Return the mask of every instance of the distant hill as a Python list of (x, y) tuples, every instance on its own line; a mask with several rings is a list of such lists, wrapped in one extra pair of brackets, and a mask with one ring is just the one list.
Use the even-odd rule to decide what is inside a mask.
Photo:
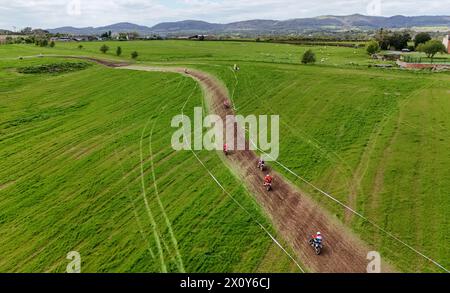
[(0, 35), (9, 35), (14, 33), (12, 31), (0, 29)]
[(151, 29), (148, 27), (126, 22), (121, 22), (123, 23), (119, 23), (107, 26), (95, 28), (96, 32), (98, 33), (102, 33), (110, 31), (114, 33), (125, 32), (137, 32), (142, 35), (145, 35), (151, 33)]
[(119, 23), (107, 26), (99, 27), (91, 27), (77, 28), (68, 26), (47, 30), (51, 33), (58, 33), (76, 35), (97, 35), (105, 33), (110, 31), (114, 33), (125, 32), (137, 32), (142, 35), (146, 35), (151, 33), (151, 29), (148, 27), (125, 22)]
[(190, 20), (175, 22), (167, 22), (158, 24), (152, 27), (142, 26), (130, 23), (119, 23), (107, 26), (94, 28), (94, 27), (77, 28), (71, 27), (64, 27), (47, 30), (53, 33), (61, 33), (77, 35), (84, 35), (101, 34), (108, 31), (115, 33), (124, 32), (137, 32), (142, 35), (161, 34), (172, 34), (195, 33), (201, 34), (216, 33), (245, 33), (249, 34), (268, 33), (276, 34), (287, 33), (297, 33), (326, 30), (331, 31), (354, 30), (371, 30), (381, 28), (390, 28), (394, 29), (418, 27), (450, 27), (450, 16), (415, 16), (411, 17), (401, 16), (386, 17), (366, 16), (358, 14), (345, 16), (323, 16), (311, 18), (306, 18), (292, 19), (283, 21), (271, 20), (252, 20), (236, 22), (225, 24), (210, 23), (202, 21)]
[(168, 33), (169, 32), (185, 32), (192, 31), (196, 32), (215, 31), (219, 31), (223, 30), (224, 25), (222, 24), (208, 23), (208, 22), (192, 20), (184, 20), (186, 21), (173, 22), (161, 23), (151, 28), (150, 30), (156, 32)]

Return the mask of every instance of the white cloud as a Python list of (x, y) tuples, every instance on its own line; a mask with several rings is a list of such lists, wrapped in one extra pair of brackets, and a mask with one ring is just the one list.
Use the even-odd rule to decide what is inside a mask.
[[(328, 14), (340, 14), (367, 13), (367, 5), (374, 0), (328, 0), (324, 1), (298, 0), (110, 0), (106, 1), (90, 0), (0, 0), (0, 27), (9, 29), (13, 26), (22, 27), (29, 26), (47, 28), (69, 25), (76, 26), (97, 26), (106, 25), (117, 22), (131, 22), (146, 25), (153, 25), (162, 21), (172, 21), (188, 19), (196, 19), (222, 23), (250, 19), (285, 19), (301, 17), (310, 17)], [(401, 14), (408, 15), (427, 14), (450, 15), (450, 0), (381, 0), (381, 14), (387, 16)], [(79, 13), (70, 13), (68, 6), (75, 1), (79, 2)]]

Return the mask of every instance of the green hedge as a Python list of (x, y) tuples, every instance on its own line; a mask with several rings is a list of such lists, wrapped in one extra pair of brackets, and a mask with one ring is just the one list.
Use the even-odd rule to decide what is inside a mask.
[(46, 64), (34, 66), (30, 66), (19, 68), (18, 67), (18, 72), (26, 74), (50, 73), (60, 73), (71, 72), (75, 71), (82, 70), (90, 66), (91, 66), (91, 64), (83, 62), (64, 62), (60, 63), (56, 63)]

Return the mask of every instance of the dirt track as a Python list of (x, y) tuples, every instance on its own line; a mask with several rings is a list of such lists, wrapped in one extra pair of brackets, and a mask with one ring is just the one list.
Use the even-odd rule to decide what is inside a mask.
[[(268, 193), (262, 185), (264, 174), (256, 168), (258, 157), (253, 151), (236, 151), (228, 158), (239, 174), (244, 180), (272, 220), (278, 231), (292, 247), (302, 263), (310, 270), (316, 272), (366, 272), (368, 261), (366, 260), (367, 254), (370, 250), (359, 241), (330, 215), (304, 195), (278, 174), (271, 172), (274, 176), (274, 190)], [(228, 99), (228, 93), (221, 84), (212, 77), (200, 72), (194, 71), (189, 73), (201, 83), (209, 99), (211, 111), (225, 119), (225, 116), (234, 114), (232, 110), (226, 110), (222, 103)], [(308, 237), (321, 230), (325, 238), (325, 248), (321, 256), (316, 256), (308, 243)]]
[[(300, 261), (312, 272), (335, 272), (350, 273), (355, 272), (364, 273), (368, 264), (367, 255), (370, 250), (363, 242), (358, 239), (340, 222), (310, 199), (308, 195), (304, 194), (274, 171), (270, 172), (274, 175), (274, 190), (268, 193), (262, 185), (264, 174), (256, 168), (257, 156), (253, 151), (236, 151), (227, 158), (232, 168), (254, 194), (257, 200), (272, 220), (278, 232), (292, 247)], [(231, 109), (226, 110), (222, 103), (228, 99), (228, 93), (224, 86), (215, 78), (203, 72), (191, 70), (187, 73), (181, 68), (172, 68), (141, 66), (136, 65), (130, 66), (126, 64), (95, 60), (91, 58), (84, 58), (107, 66), (130, 70), (176, 72), (192, 77), (200, 83), (206, 95), (207, 101), (211, 112), (220, 116), (224, 119), (226, 115), (234, 114)], [(308, 237), (318, 231), (324, 233), (325, 247), (322, 255), (316, 256), (312, 249), (308, 244)], [(382, 270), (388, 272), (393, 271), (383, 264)]]

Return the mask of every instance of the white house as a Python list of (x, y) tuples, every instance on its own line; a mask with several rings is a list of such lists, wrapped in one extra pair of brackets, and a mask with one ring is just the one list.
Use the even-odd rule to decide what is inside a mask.
[(444, 37), (443, 42), (443, 43), (447, 50), (447, 54), (448, 52), (450, 55), (450, 35), (448, 35)]

